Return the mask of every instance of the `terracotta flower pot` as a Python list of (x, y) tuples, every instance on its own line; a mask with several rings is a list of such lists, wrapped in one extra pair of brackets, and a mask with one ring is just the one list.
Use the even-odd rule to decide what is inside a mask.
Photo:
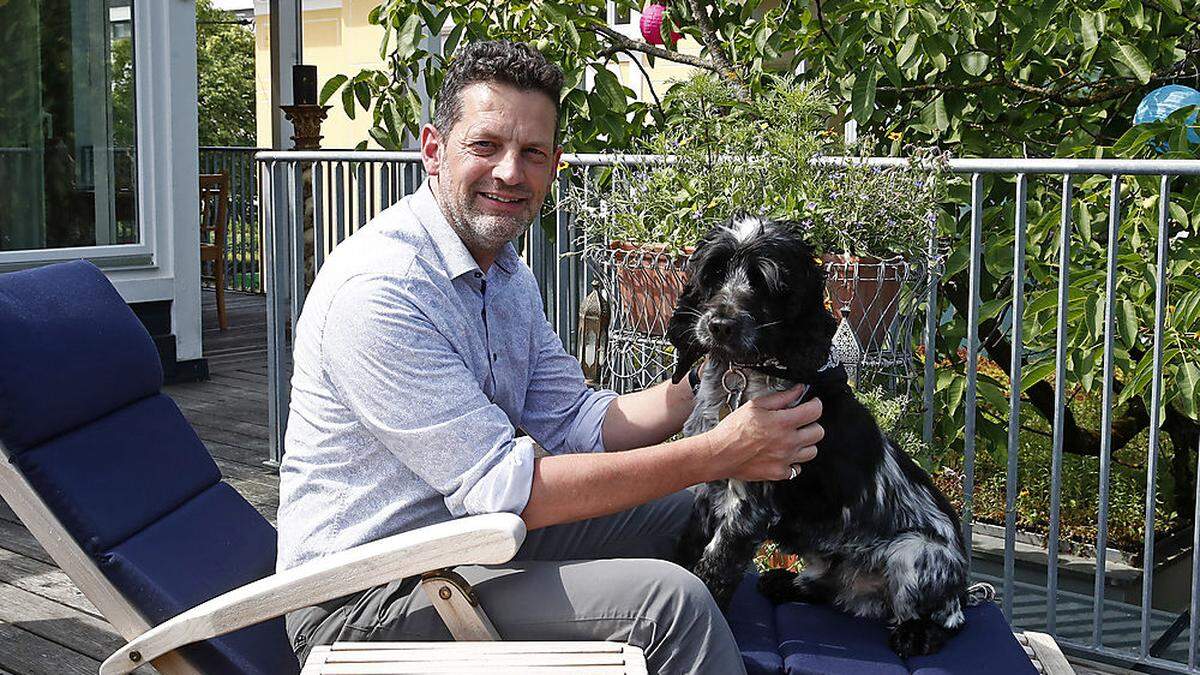
[(687, 258), (694, 251), (694, 247), (686, 247), (684, 255), (668, 253), (662, 244), (645, 244), (637, 245), (620, 241), (614, 241), (609, 243), (609, 249), (614, 252), (619, 303), (617, 311), (621, 326), (642, 333), (655, 336), (664, 335), (687, 278), (684, 268)]
[(898, 314), (902, 281), (906, 278), (907, 266), (904, 262), (893, 259), (886, 260), (869, 256), (850, 256), (826, 253), (821, 256), (828, 273), (826, 288), (831, 311), (840, 319), (842, 307), (849, 308), (848, 321), (863, 352), (878, 351), (885, 345), (887, 336)]

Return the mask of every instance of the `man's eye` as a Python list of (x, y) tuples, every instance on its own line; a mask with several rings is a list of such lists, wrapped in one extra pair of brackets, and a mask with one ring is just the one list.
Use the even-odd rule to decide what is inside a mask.
[(491, 149), (495, 145), (490, 141), (475, 141), (472, 146), (478, 149)]

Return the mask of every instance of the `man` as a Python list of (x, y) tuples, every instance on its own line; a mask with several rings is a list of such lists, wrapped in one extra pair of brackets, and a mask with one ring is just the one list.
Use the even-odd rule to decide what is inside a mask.
[[(692, 406), (691, 387), (666, 383), (625, 396), (586, 388), (579, 365), (566, 353), (545, 318), (534, 278), (509, 242), (528, 228), (548, 191), (562, 152), (556, 140), (562, 72), (526, 45), (493, 42), (468, 45), (458, 50), (440, 91), (434, 122), (420, 133), (427, 182), (338, 247), (319, 272), (299, 321), (286, 452), (281, 468), (279, 569), (386, 536), (464, 515), (506, 511), (521, 515), (530, 532), (515, 561), (505, 566), (456, 568), (475, 588), (500, 635), (513, 640), (617, 640), (641, 646), (654, 673), (739, 673), (743, 665), (728, 627), (704, 586), (688, 572), (666, 561), (688, 519), (691, 485), (714, 479), (780, 480), (792, 475), (791, 466), (810, 460), (821, 437), (819, 401), (787, 409), (799, 390), (755, 399), (704, 435), (663, 444), (680, 429)], [(313, 645), (340, 640), (439, 640), (450, 634), (410, 578), (293, 613), (286, 619), (289, 633), (301, 661)], [(550, 453), (535, 458), (534, 440)]]

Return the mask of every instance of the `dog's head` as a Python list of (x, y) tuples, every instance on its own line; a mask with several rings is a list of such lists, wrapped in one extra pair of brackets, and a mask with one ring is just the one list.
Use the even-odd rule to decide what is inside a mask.
[(826, 362), (837, 323), (824, 306), (825, 271), (815, 258), (813, 247), (802, 238), (796, 225), (786, 221), (773, 221), (752, 217), (736, 217), (706, 234), (689, 260), (689, 277), (667, 330), (667, 336), (676, 349), (678, 359), (672, 380), (678, 383), (701, 355), (710, 354), (724, 362), (755, 363), (772, 357), (794, 372), (814, 373)]

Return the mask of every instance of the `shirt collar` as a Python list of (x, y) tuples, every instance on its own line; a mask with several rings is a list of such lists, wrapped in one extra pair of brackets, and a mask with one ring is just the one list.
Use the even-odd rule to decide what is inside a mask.
[[(479, 270), (478, 264), (459, 236), (451, 227), (433, 193), (428, 176), (419, 188), (412, 196), (412, 210), (432, 240), (451, 279)], [(505, 244), (494, 260), (494, 264), (510, 276), (515, 270), (519, 259), (511, 242)]]

